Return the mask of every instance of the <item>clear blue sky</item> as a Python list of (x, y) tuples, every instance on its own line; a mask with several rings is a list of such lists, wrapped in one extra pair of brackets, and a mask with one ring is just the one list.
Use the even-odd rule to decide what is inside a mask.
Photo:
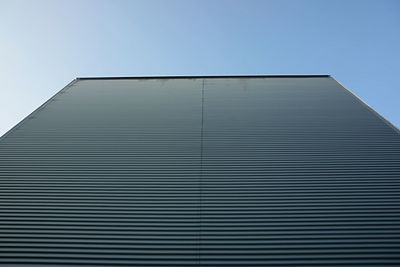
[(146, 1), (94, 1), (84, 0), (32, 1), (0, 0), (0, 136), (77, 76), (193, 75), (216, 74), (330, 74), (397, 126), (400, 127), (400, 1), (367, 1), (338, 0), (294, 1), (218, 0)]

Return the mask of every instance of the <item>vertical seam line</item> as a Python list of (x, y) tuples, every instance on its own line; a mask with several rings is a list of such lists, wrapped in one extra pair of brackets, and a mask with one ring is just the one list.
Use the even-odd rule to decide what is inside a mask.
[(198, 245), (198, 266), (202, 265), (201, 264), (201, 251), (202, 229), (202, 189), (203, 167), (203, 140), (204, 118), (204, 87), (205, 81), (203, 78), (202, 82), (202, 86), (201, 107), (201, 121), (200, 142), (200, 165), (199, 186), (199, 224)]

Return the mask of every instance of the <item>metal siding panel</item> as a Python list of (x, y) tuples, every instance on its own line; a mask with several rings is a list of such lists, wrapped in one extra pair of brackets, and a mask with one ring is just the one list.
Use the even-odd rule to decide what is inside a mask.
[(280, 78), (266, 79), (206, 79), (204, 97), (203, 158), (202, 173), (201, 266), (210, 266), (379, 266), (400, 264), (400, 240), (399, 209), (400, 139), (397, 133), (330, 78), (290, 79)]
[(400, 135), (380, 118), (331, 78), (306, 76), (247, 77), (231, 77), (112, 79), (81, 79), (67, 87), (0, 140), (0, 264), (7, 266), (319, 266), (396, 266), (400, 264), (400, 218), (399, 213)]
[(201, 82), (196, 80), (94, 81), (79, 81), (57, 96), (1, 142), (1, 171), (1, 222), (0, 231), (2, 238), (0, 260), (3, 264), (58, 265), (110, 265), (114, 266), (171, 265), (193, 265), (197, 263), (198, 211), (198, 184), (201, 108)]

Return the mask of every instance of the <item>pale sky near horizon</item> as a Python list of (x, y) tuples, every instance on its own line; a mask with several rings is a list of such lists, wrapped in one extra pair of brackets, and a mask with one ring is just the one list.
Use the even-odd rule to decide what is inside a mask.
[(27, 1), (11, 0), (0, 0), (0, 136), (76, 77), (95, 76), (190, 75), (237, 74), (330, 74), (396, 126), (400, 128), (400, 87), (399, 83), (400, 47), (400, 1), (392, 0), (334, 0), (280, 0), (276, 1), (238, 0), (173, 0), (143, 1), (45, 0)]

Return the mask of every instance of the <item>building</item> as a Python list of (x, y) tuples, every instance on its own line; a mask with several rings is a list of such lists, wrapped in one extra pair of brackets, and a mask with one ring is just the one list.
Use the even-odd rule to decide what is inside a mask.
[(348, 266), (400, 266), (400, 136), (398, 130), (328, 75), (301, 76), (136, 77), (132, 78), (77, 78), (6, 134), (0, 140), (0, 266)]

